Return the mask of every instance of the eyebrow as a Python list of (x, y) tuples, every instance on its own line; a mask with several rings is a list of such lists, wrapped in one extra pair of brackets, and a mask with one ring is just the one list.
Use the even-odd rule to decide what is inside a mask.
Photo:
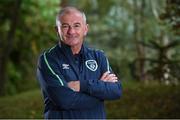
[(63, 26), (64, 25), (70, 25), (67, 23), (62, 23), (61, 25)]
[(82, 23), (76, 22), (78, 23), (74, 23), (77, 24), (82, 25), (80, 24)]
[[(73, 24), (75, 25), (81, 25), (81, 23), (77, 22), (75, 23)], [(62, 25), (70, 25), (67, 23), (62, 23)]]

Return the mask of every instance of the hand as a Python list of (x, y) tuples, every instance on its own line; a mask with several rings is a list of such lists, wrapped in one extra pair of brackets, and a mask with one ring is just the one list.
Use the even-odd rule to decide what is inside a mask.
[(78, 92), (80, 91), (80, 81), (71, 81), (67, 83), (69, 88), (70, 88), (75, 91)]
[(113, 83), (118, 81), (118, 79), (116, 75), (114, 74), (112, 74), (108, 71), (104, 73), (100, 79), (101, 80), (105, 82), (113, 82)]

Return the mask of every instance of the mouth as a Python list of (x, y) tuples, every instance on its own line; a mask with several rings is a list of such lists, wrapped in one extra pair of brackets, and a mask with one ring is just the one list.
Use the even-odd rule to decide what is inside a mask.
[(73, 35), (69, 36), (67, 36), (65, 37), (69, 40), (72, 40), (77, 38), (77, 36), (71, 36)]

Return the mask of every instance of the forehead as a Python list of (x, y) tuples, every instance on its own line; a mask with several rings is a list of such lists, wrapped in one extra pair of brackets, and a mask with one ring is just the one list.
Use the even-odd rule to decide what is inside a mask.
[(83, 21), (83, 17), (81, 12), (74, 10), (70, 10), (72, 11), (67, 11), (60, 15), (59, 18), (62, 24), (63, 23), (69, 23), (70, 22), (71, 23), (78, 22), (82, 23)]

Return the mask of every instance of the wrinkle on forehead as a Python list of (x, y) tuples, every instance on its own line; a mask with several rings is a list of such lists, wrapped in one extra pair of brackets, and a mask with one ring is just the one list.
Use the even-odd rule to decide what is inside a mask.
[(71, 25), (76, 23), (83, 24), (84, 24), (84, 22), (83, 17), (79, 14), (73, 13), (69, 13), (67, 14), (62, 15), (64, 16), (60, 16), (60, 20), (61, 24), (65, 24), (63, 23), (70, 24)]
[(68, 8), (64, 8), (64, 10), (62, 10), (61, 14), (60, 12), (60, 17), (66, 14), (74, 14), (75, 13), (80, 15), (83, 16), (83, 13), (76, 9), (77, 8), (71, 7), (66, 7)]

